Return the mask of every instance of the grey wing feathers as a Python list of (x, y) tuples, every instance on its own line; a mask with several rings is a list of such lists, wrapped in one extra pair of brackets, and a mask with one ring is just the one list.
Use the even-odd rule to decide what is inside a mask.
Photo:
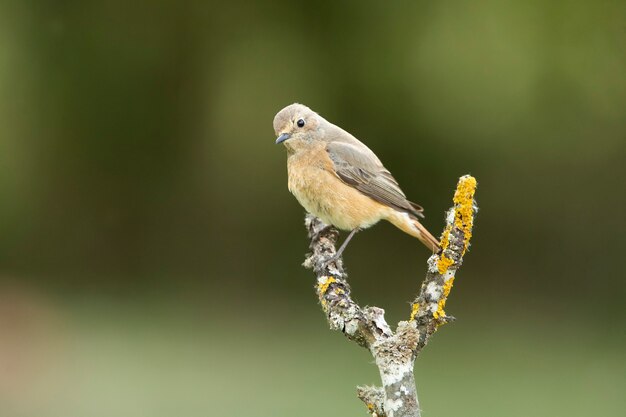
[(334, 165), (335, 171), (341, 180), (373, 199), (383, 204), (419, 217), (423, 217), (423, 208), (417, 204), (408, 201), (394, 177), (384, 167), (373, 152), (364, 145), (338, 142), (329, 142), (327, 146), (327, 151)]

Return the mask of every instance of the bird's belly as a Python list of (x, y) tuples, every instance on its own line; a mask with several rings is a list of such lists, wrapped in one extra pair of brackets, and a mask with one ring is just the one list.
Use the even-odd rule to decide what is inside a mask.
[(388, 209), (387, 207), (362, 194), (355, 189), (347, 185), (334, 175), (323, 168), (317, 167), (307, 167), (298, 169), (289, 169), (289, 189), (303, 207), (310, 213), (318, 217), (324, 222), (343, 230), (352, 230), (356, 228), (366, 228), (374, 224), (384, 217)]

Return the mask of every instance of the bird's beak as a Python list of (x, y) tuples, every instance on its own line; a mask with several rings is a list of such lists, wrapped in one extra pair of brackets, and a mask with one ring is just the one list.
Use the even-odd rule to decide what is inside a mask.
[(275, 144), (279, 144), (285, 141), (291, 137), (292, 136), (288, 133), (282, 133), (276, 140)]

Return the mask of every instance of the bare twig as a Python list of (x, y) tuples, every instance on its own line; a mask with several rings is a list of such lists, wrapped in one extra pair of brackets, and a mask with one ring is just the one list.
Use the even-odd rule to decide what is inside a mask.
[(338, 232), (311, 215), (307, 215), (305, 222), (311, 242), (311, 251), (303, 266), (313, 269), (317, 277), (316, 291), (331, 328), (342, 332), (347, 338), (368, 349), (373, 356), (381, 376), (383, 387), (358, 387), (357, 395), (366, 405), (370, 414), (375, 417), (420, 417), (420, 412), (413, 371), (415, 359), (437, 328), (453, 319), (445, 313), (444, 309), (455, 275), (469, 246), (473, 224), (474, 215), (477, 210), (474, 200), (476, 181), (472, 176), (462, 176), (459, 181), (454, 197), (454, 206), (447, 212), (446, 225), (441, 238), (442, 253), (432, 255), (428, 261), (428, 269), (419, 294), (412, 305), (410, 320), (399, 322), (395, 331), (391, 330), (384, 317), (384, 310), (377, 307), (361, 307), (352, 300), (346, 274), (343, 269), (342, 259), (333, 260)]

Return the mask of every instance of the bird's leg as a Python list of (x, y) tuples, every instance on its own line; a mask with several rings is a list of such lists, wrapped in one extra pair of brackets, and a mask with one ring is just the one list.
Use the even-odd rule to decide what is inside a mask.
[(354, 235), (361, 229), (357, 228), (354, 228), (356, 229), (353, 229), (345, 240), (335, 254), (335, 256), (334, 254), (328, 262), (335, 261), (340, 258), (343, 252)]

